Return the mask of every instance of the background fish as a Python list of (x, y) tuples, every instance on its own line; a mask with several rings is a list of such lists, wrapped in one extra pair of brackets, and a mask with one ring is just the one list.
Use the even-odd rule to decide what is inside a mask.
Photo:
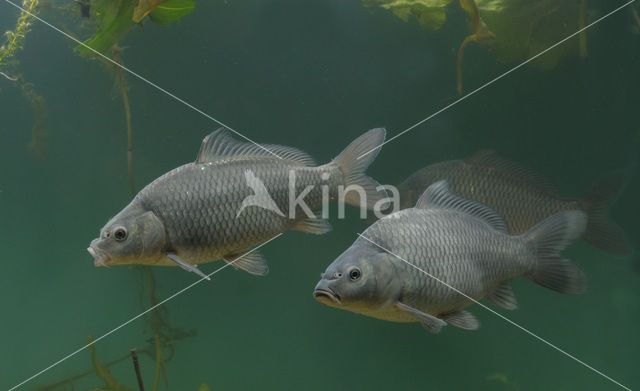
[[(564, 293), (583, 293), (586, 289), (586, 279), (582, 271), (570, 261), (562, 258), (560, 253), (585, 230), (587, 217), (582, 211), (566, 211), (553, 215), (520, 236), (509, 236), (503, 220), (489, 208), (475, 201), (464, 199), (449, 192), (446, 181), (439, 181), (427, 189), (414, 208), (406, 209), (384, 217), (368, 228), (359, 239), (327, 268), (314, 291), (314, 296), (320, 303), (381, 319), (400, 322), (420, 321), (429, 331), (438, 332), (446, 322), (465, 329), (475, 329), (479, 327), (477, 319), (463, 308), (480, 299), (486, 297), (495, 304), (507, 309), (517, 309), (517, 302), (509, 281), (516, 277), (525, 277), (545, 287)], [(444, 282), (447, 286), (415, 268), (416, 267)], [(468, 298), (453, 290), (449, 286), (463, 292)]]
[(607, 207), (616, 197), (625, 182), (624, 175), (615, 175), (594, 184), (583, 198), (559, 198), (551, 184), (541, 175), (532, 170), (496, 156), (492, 151), (480, 151), (465, 160), (451, 160), (430, 165), (415, 172), (398, 186), (402, 209), (413, 206), (420, 196), (428, 186), (440, 180), (446, 179), (454, 193), (466, 198), (475, 200), (485, 204), (495, 210), (506, 222), (510, 233), (517, 234), (524, 233), (539, 222), (555, 213), (566, 210), (581, 210), (588, 214), (588, 226), (582, 237), (589, 243), (605, 251), (619, 255), (628, 255), (631, 250), (623, 232), (608, 216)]
[[(295, 194), (297, 198), (309, 184), (314, 187), (303, 198), (311, 210), (319, 209), (322, 202), (322, 186), (327, 186), (330, 200), (337, 198), (338, 185), (360, 185), (366, 192), (368, 208), (387, 195), (376, 190), (378, 183), (364, 174), (365, 170), (375, 158), (379, 149), (358, 160), (359, 155), (383, 144), (386, 130), (380, 128), (371, 130), (354, 141), (336, 158), (328, 164), (317, 167), (310, 156), (295, 148), (273, 145), (257, 145), (234, 140), (223, 127), (204, 139), (196, 161), (179, 167), (161, 176), (139, 192), (130, 204), (108, 222), (100, 233), (100, 237), (92, 241), (88, 250), (95, 259), (95, 266), (122, 264), (177, 265), (204, 276), (194, 265), (221, 259), (253, 274), (264, 275), (268, 270), (266, 263), (257, 251), (241, 256), (254, 246), (265, 241), (290, 228), (318, 234), (328, 232), (331, 227), (326, 220), (307, 217), (299, 205), (290, 215), (290, 173), (295, 173)], [(360, 205), (359, 194), (350, 191), (345, 198), (346, 203)]]

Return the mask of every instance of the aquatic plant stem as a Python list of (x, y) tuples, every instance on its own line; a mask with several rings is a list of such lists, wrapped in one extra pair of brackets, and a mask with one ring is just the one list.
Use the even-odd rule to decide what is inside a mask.
[(639, 27), (640, 27), (640, 16), (637, 11), (634, 5), (635, 4), (630, 4), (629, 6), (631, 9), (632, 14), (635, 20)]
[(131, 115), (125, 76), (123, 71), (124, 67), (121, 55), (121, 48), (116, 44), (113, 45), (113, 61), (120, 66), (115, 68), (119, 87), (123, 101), (126, 120), (127, 134), (127, 158), (129, 182), (131, 194), (135, 196), (135, 188), (132, 167), (132, 138)]
[[(36, 391), (49, 391), (58, 389), (62, 385), (71, 383), (76, 380), (95, 373), (94, 369), (90, 369), (83, 372), (70, 376), (55, 383), (48, 385), (42, 386), (37, 388)], [(101, 365), (105, 368), (108, 368), (129, 358), (131, 356), (127, 353), (126, 355), (103, 364)], [(151, 355), (149, 351), (145, 350), (146, 351), (141, 351), (146, 354)]]
[(159, 334), (155, 333), (156, 355), (156, 366), (154, 380), (154, 384), (152, 390), (157, 391), (159, 383), (161, 368), (164, 364), (162, 351), (160, 342)]
[(144, 387), (143, 380), (140, 370), (136, 349), (131, 349), (131, 355), (135, 372), (136, 374), (137, 379), (139, 388), (139, 391), (144, 391)]
[(477, 41), (476, 34), (471, 35), (467, 36), (460, 46), (458, 51), (457, 60), (457, 90), (458, 94), (462, 94), (462, 63), (464, 51), (465, 48), (470, 42)]
[(95, 372), (100, 379), (102, 379), (109, 390), (128, 391), (134, 391), (125, 387), (119, 383), (112, 377), (107, 368), (103, 367), (98, 361), (96, 352), (92, 336), (89, 336), (89, 349), (91, 353), (91, 358), (93, 367)]
[(586, 31), (584, 31), (585, 23), (586, 4), (586, 0), (580, 0), (579, 9), (579, 15), (578, 26), (581, 31), (579, 35), (579, 54), (581, 59), (585, 59), (588, 55), (587, 50), (587, 40)]
[(30, 141), (27, 147), (32, 154), (41, 160), (45, 160), (48, 155), (47, 134), (47, 130), (45, 126), (47, 117), (47, 108), (46, 101), (35, 89), (34, 85), (31, 83), (25, 82), (21, 76), (18, 81), (23, 95), (31, 104), (35, 119), (35, 123), (32, 129)]
[(462, 44), (459, 47), (457, 59), (457, 91), (460, 96), (462, 93), (462, 61), (465, 48), (471, 42), (480, 42), (486, 40), (495, 38), (495, 34), (490, 31), (482, 19), (481, 19), (479, 10), (474, 0), (460, 0), (460, 6), (469, 16), (473, 25), (473, 29), (474, 33), (466, 37)]
[[(156, 352), (156, 364), (154, 382), (152, 390), (156, 391), (158, 387), (161, 371), (165, 381), (165, 385), (168, 385), (165, 363), (161, 343), (159, 325), (160, 321), (157, 313), (155, 310), (151, 312), (151, 323), (154, 333), (154, 337)], [(146, 266), (144, 269), (147, 279), (149, 290), (150, 306), (156, 306), (155, 289), (155, 284), (150, 267)]]

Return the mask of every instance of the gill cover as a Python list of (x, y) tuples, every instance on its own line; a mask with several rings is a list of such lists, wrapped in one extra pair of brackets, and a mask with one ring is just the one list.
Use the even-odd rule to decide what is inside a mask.
[[(110, 264), (121, 264), (136, 263), (149, 264), (165, 255), (166, 239), (164, 224), (152, 211), (145, 211), (140, 207), (131, 204), (117, 215), (103, 228), (98, 246), (99, 250), (107, 254), (111, 260)], [(124, 228), (126, 234), (124, 238), (120, 235), (115, 235)]]

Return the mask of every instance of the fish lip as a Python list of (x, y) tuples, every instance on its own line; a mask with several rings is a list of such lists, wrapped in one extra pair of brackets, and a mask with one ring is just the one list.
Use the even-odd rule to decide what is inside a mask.
[(96, 267), (107, 266), (109, 261), (110, 261), (110, 257), (96, 246), (95, 239), (87, 249), (87, 250), (94, 259), (94, 264)]
[(328, 298), (334, 302), (335, 303), (342, 305), (339, 295), (338, 295), (329, 288), (324, 289), (320, 288), (316, 288), (313, 293), (314, 298), (317, 300), (320, 298), (324, 297)]

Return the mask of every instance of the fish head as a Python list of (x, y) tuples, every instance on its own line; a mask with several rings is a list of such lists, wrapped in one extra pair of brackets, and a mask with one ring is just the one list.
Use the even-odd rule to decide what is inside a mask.
[(321, 274), (321, 279), (317, 284), (313, 293), (315, 299), (322, 304), (359, 313), (368, 313), (396, 301), (402, 292), (402, 280), (397, 277), (398, 271), (395, 265), (394, 257), (377, 247), (369, 243), (358, 241), (331, 263), (325, 272)]
[(122, 264), (154, 264), (164, 256), (166, 239), (164, 223), (151, 211), (146, 211), (139, 207), (134, 207), (130, 205), (112, 219), (101, 229), (99, 238), (93, 240), (87, 250), (93, 256), (95, 266), (108, 266)]

